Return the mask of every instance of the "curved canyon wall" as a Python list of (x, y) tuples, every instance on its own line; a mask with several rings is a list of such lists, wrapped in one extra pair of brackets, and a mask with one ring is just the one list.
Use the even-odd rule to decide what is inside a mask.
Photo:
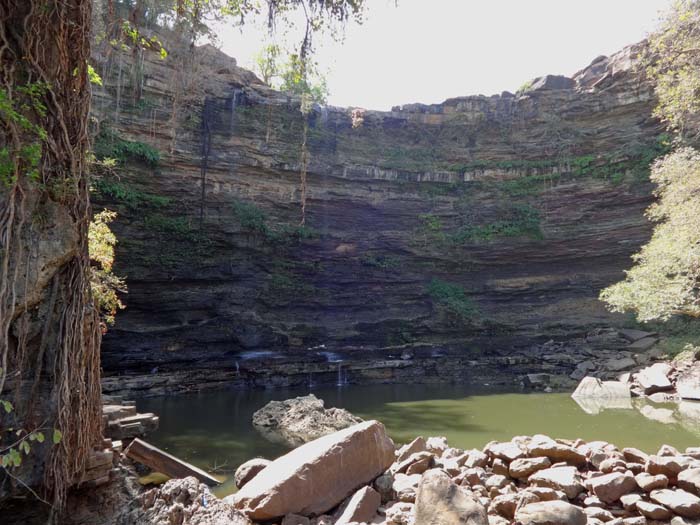
[[(119, 212), (113, 228), (119, 239), (115, 271), (128, 282), (127, 306), (104, 339), (103, 356), (107, 390), (129, 388), (184, 389), (207, 385), (292, 384), (335, 381), (437, 380), (490, 374), (500, 367), (518, 368), (512, 358), (519, 351), (553, 338), (565, 339), (620, 322), (597, 301), (598, 290), (621, 277), (632, 253), (649, 237), (650, 227), (642, 213), (652, 200), (647, 165), (659, 151), (659, 125), (651, 116), (654, 103), (652, 89), (631, 66), (637, 48), (631, 47), (609, 58), (600, 57), (573, 78), (543, 76), (518, 94), (460, 97), (433, 105), (414, 104), (385, 111), (354, 112), (343, 108), (313, 106), (304, 122), (299, 99), (271, 90), (221, 52), (207, 46), (172, 54), (169, 59), (112, 50), (94, 56), (105, 85), (94, 94), (93, 111), (103, 130), (96, 141), (129, 145), (118, 171), (95, 179), (94, 202)], [(144, 145), (160, 152), (159, 161), (137, 150)]]

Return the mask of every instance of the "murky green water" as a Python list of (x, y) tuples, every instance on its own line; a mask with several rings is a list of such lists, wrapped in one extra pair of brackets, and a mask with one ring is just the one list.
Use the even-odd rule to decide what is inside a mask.
[[(681, 448), (700, 445), (700, 403), (653, 405), (637, 400), (623, 408), (584, 406), (588, 413), (566, 394), (534, 394), (491, 392), (478, 392), (457, 386), (407, 385), (375, 385), (312, 390), (316, 395), (326, 401), (326, 405), (346, 408), (360, 417), (382, 421), (396, 442), (407, 442), (416, 436), (445, 435), (452, 446), (461, 448), (480, 447), (492, 440), (508, 440), (515, 435), (542, 433), (555, 437), (605, 440), (620, 446), (634, 446), (651, 453), (665, 443)], [(160, 415), (160, 430), (147, 438), (150, 442), (202, 468), (215, 469), (228, 479), (239, 464), (255, 456), (273, 459), (286, 451), (284, 447), (267, 441), (257, 433), (251, 424), (252, 413), (272, 399), (283, 399), (308, 393), (308, 391), (273, 390), (269, 391), (233, 391), (144, 399), (136, 402), (140, 411), (151, 411)], [(221, 496), (233, 492), (233, 486), (229, 479), (214, 492)]]

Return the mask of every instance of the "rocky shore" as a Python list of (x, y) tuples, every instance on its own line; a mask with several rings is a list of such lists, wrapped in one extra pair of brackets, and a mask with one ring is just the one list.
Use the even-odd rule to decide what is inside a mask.
[[(463, 450), (451, 447), (444, 437), (417, 438), (410, 443), (396, 448), (381, 423), (369, 420), (312, 441), (269, 463), (248, 479), (238, 493), (219, 501), (193, 479), (173, 480), (139, 497), (150, 523), (184, 524), (189, 523), (315, 525), (368, 523), (380, 525), (441, 524), (500, 525), (515, 523), (526, 525), (640, 525), (658, 523), (687, 524), (700, 520), (700, 447), (679, 451), (666, 444), (652, 456), (633, 448), (620, 448), (608, 442), (554, 439), (543, 435), (514, 437), (510, 442), (490, 442), (481, 449)], [(210, 521), (196, 517), (206, 511)]]

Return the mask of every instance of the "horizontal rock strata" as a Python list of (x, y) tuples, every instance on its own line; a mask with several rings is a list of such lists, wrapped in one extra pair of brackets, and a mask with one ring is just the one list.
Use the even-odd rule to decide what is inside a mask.
[[(197, 71), (184, 76), (177, 44), (168, 42), (173, 51), (167, 60), (145, 53), (143, 64), (134, 65), (132, 54), (98, 48), (94, 58), (105, 85), (95, 89), (93, 111), (102, 131), (95, 140), (98, 151), (119, 157), (115, 172), (96, 175), (94, 203), (119, 212), (114, 227), (118, 239), (115, 272), (127, 278), (127, 307), (104, 339), (103, 366), (114, 382), (136, 377), (164, 390), (209, 382), (282, 383), (275, 360), (302, 362), (309, 372), (321, 362), (324, 382), (345, 381), (332, 353), (354, 348), (348, 357), (358, 364), (346, 379), (361, 382), (401, 380), (400, 366), (362, 365), (373, 354), (401, 356), (405, 348), (457, 349), (470, 360), (484, 353), (512, 350), (555, 337), (567, 338), (615, 321), (596, 299), (600, 288), (620, 278), (630, 256), (649, 236), (650, 226), (642, 214), (652, 197), (645, 166), (658, 152), (658, 124), (651, 115), (654, 102), (650, 85), (631, 68), (635, 47), (598, 61), (567, 81), (545, 77), (518, 94), (460, 97), (433, 105), (408, 105), (386, 112), (364, 111), (362, 125), (354, 127), (350, 109), (314, 106), (304, 126), (298, 99), (269, 89), (229, 58), (210, 47), (194, 49)], [(302, 189), (301, 149), (305, 133), (309, 159)], [(262, 362), (254, 379), (246, 369), (255, 358)], [(468, 377), (466, 365), (451, 373), (462, 380)], [(412, 375), (451, 379), (416, 369)], [(305, 198), (304, 228), (300, 227), (302, 194)], [(131, 84), (138, 72), (138, 90)]]

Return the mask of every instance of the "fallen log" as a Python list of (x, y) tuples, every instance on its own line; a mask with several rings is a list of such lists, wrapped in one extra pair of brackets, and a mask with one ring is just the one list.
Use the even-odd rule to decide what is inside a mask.
[(155, 471), (159, 472), (173, 478), (184, 478), (189, 476), (193, 476), (202, 482), (209, 486), (216, 486), (221, 482), (201, 469), (179, 459), (136, 437), (128, 446), (125, 451), (125, 455), (131, 459), (149, 467)]

